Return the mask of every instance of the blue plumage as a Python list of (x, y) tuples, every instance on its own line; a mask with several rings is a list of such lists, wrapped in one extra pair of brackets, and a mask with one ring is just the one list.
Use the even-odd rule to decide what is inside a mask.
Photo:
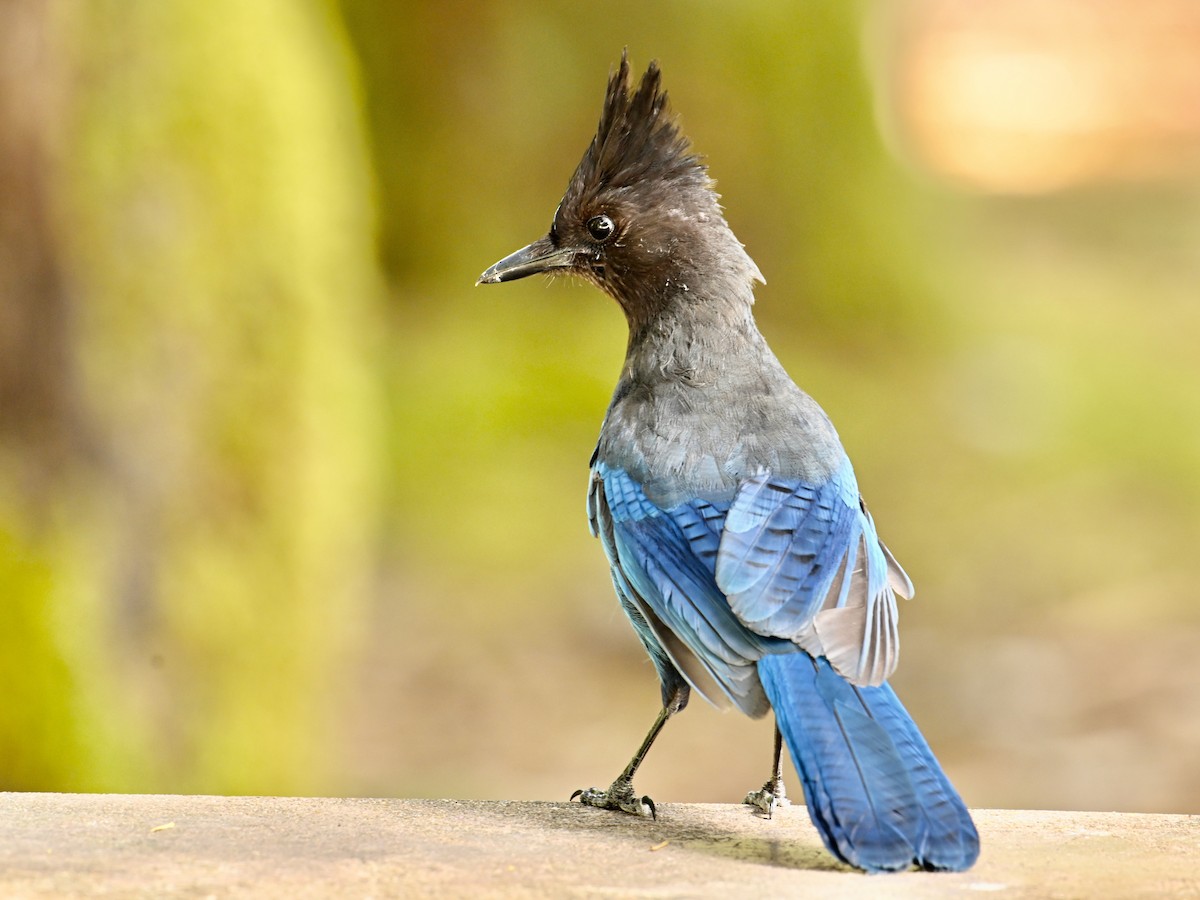
[(889, 684), (858, 688), (836, 673), (827, 661), (801, 652), (762, 658), (757, 668), (801, 779), (810, 814), (829, 850), (841, 859), (867, 871), (898, 871), (915, 865), (928, 870), (962, 870), (974, 863), (979, 851), (978, 834), (965, 807)]
[(736, 705), (749, 715), (763, 715), (768, 708), (754, 667), (758, 659), (768, 652), (786, 652), (793, 644), (752, 631), (734, 613), (713, 577), (713, 563), (718, 553), (724, 505), (695, 500), (665, 512), (648, 501), (643, 491), (626, 472), (597, 463), (588, 502), (593, 532), (601, 537), (619, 591), (645, 622), (652, 642), (704, 697), (718, 706)]
[[(756, 598), (777, 582), (790, 586), (776, 614), (802, 618), (789, 605), (811, 614), (831, 585), (836, 561), (855, 536), (874, 529), (854, 497), (844, 489), (848, 464), (827, 485), (795, 487), (789, 492), (750, 482), (730, 505), (695, 500), (664, 511), (653, 504), (625, 471), (597, 462), (588, 503), (593, 530), (602, 537), (619, 591), (651, 626), (643, 637), (709, 700), (722, 705), (727, 697), (752, 716), (766, 712), (760, 701), (765, 694), (801, 776), (809, 811), (827, 847), (839, 858), (866, 871), (894, 871), (915, 865), (932, 870), (967, 868), (978, 855), (978, 837), (968, 813), (890, 685), (857, 687), (835, 671), (826, 657), (810, 655), (792, 641), (763, 635), (757, 625), (734, 613), (724, 590), (758, 591)], [(746, 534), (767, 536), (771, 546), (764, 554), (747, 544)], [(883, 583), (887, 566), (881, 552), (867, 565), (880, 571), (871, 581)], [(723, 561), (736, 576), (718, 585)], [(791, 544), (802, 541), (812, 552), (787, 552)], [(739, 532), (731, 530), (731, 519), (743, 508)], [(705, 672), (707, 681), (688, 673)]]
[(762, 632), (791, 638), (816, 614), (838, 572), (836, 564), (847, 547), (854, 553), (863, 525), (857, 503), (857, 483), (847, 458), (828, 481), (819, 485), (760, 476), (747, 482), (737, 494), (726, 520), (725, 534), (714, 575), (741, 619)]
[[(663, 708), (631, 762), (608, 789), (575, 792), (585, 805), (654, 815), (653, 801), (633, 794), (632, 777), (665, 722), (685, 706), (693, 688), (714, 703), (760, 717), (772, 711), (802, 778), (809, 812), (826, 845), (838, 858), (868, 871), (967, 868), (978, 855), (978, 837), (969, 814), (886, 680), (898, 664), (898, 598), (914, 594), (909, 578), (879, 538), (835, 429), (820, 406), (794, 384), (762, 338), (752, 315), (753, 285), (763, 277), (727, 225), (705, 171), (670, 117), (654, 63), (631, 94), (625, 58), (609, 83), (600, 125), (559, 206), (550, 233), (485, 270), (479, 282), (496, 283), (543, 272), (571, 273), (598, 285), (618, 302), (630, 325), (626, 359), (592, 459), (587, 511), (592, 531), (603, 543), (616, 593), (661, 680)], [(773, 777), (746, 800), (770, 813), (781, 794), (778, 732)]]

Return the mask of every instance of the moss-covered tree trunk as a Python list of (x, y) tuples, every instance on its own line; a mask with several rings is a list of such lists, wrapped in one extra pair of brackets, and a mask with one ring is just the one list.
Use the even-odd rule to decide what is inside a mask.
[[(0, 474), (0, 577), (4, 578), (3, 674), (6, 712), (0, 710), (0, 762), (24, 758), (42, 763), (0, 766), (0, 787), (313, 792), (322, 789), (322, 752), (342, 655), (352, 643), (369, 574), (375, 519), (379, 406), (371, 372), (380, 289), (373, 254), (373, 191), (356, 110), (354, 68), (327, 5), (287, 0), (54, 4), (16, 2), (61, 93), (55, 107), (32, 95), (39, 83), (20, 67), (0, 72), (5, 102), (54, 112), (31, 126), (41, 142), (30, 184), (55, 187), (4, 201), (5, 220), (46, 222), (16, 244), (29, 276), (3, 301), (29, 335), (48, 334), (49, 388), (36, 397), (40, 431), (6, 411)], [(3, 397), (30, 394), (29, 377), (21, 366), (3, 367)], [(23, 179), (21, 157), (0, 153), (0, 179)]]

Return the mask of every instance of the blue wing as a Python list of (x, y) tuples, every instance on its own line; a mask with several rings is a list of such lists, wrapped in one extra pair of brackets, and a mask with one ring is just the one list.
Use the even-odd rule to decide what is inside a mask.
[(829, 660), (835, 669), (856, 684), (881, 684), (894, 670), (898, 657), (896, 593), (912, 596), (912, 584), (878, 538), (872, 520), (861, 501), (852, 466), (847, 459), (823, 485), (764, 474), (745, 481), (731, 502), (690, 501), (666, 511), (648, 501), (640, 485), (622, 470), (597, 461), (589, 494), (589, 515), (594, 533), (602, 537), (619, 597), (642, 618), (631, 617), (662, 676), (664, 655), (710, 701), (724, 706), (731, 700), (752, 716), (764, 712), (766, 702), (753, 674), (753, 662), (768, 652), (780, 652), (790, 642)]
[(898, 658), (896, 593), (911, 597), (912, 584), (878, 537), (872, 520), (861, 501), (852, 466), (847, 458), (829, 480), (820, 485), (763, 474), (744, 482), (728, 509), (714, 570), (715, 580), (737, 617), (757, 633), (792, 640), (815, 656), (826, 656), (837, 671), (857, 684), (880, 684), (893, 672)]
[[(611, 468), (602, 462), (595, 465), (589, 499), (589, 516), (594, 533), (602, 538), (619, 596), (634, 608), (662, 651), (699, 692), (719, 707), (734, 704), (753, 717), (765, 714), (769, 707), (754, 664), (766, 653), (795, 651), (793, 643), (764, 636), (747, 627), (733, 611), (713, 576), (726, 509), (724, 505), (699, 500), (664, 511), (647, 500), (641, 487), (623, 470)], [(653, 658), (655, 648), (639, 631)]]

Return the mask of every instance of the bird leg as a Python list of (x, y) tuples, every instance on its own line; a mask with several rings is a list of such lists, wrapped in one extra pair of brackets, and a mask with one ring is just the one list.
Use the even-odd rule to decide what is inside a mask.
[(681, 691), (677, 691), (663, 707), (639, 748), (623, 771), (605, 792), (595, 788), (576, 790), (571, 796), (571, 800), (578, 799), (582, 804), (599, 808), (623, 811), (633, 815), (656, 818), (656, 806), (649, 796), (638, 797), (633, 789), (632, 779), (647, 753), (668, 719), (681, 708), (684, 698)]
[(763, 812), (767, 818), (772, 818), (774, 807), (789, 805), (782, 776), (782, 736), (777, 723), (774, 734), (774, 756), (772, 774), (760, 790), (749, 792), (743, 800), (744, 804), (753, 806)]

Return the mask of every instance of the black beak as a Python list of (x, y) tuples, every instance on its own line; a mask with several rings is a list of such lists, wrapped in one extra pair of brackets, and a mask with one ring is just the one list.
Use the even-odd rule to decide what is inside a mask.
[(544, 272), (556, 268), (569, 267), (574, 264), (577, 252), (574, 248), (554, 246), (548, 235), (515, 252), (499, 261), (486, 270), (478, 279), (477, 284), (499, 283), (509, 281)]

